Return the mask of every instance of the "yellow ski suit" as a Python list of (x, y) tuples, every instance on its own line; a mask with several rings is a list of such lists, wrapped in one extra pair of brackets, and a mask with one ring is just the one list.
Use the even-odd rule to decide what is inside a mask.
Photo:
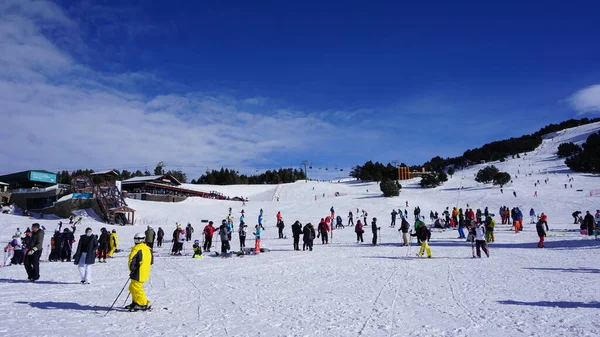
[(128, 262), (128, 266), (130, 273), (130, 284), (128, 289), (131, 294), (133, 302), (141, 306), (146, 306), (149, 302), (146, 297), (143, 287), (143, 283), (149, 279), (151, 264), (153, 264), (153, 256), (149, 247), (144, 243), (137, 243), (132, 249), (129, 255)]
[(118, 238), (116, 233), (111, 233), (109, 237), (109, 250), (107, 254), (108, 257), (112, 257), (114, 253), (118, 246)]

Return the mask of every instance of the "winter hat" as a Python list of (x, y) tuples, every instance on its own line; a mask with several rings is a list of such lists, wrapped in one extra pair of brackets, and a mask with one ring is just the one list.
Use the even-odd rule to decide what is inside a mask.
[(194, 241), (195, 245), (196, 243), (200, 243), (201, 242), (197, 239), (195, 240)]
[(36, 228), (37, 226), (38, 230), (40, 228), (40, 224), (38, 223), (34, 223), (33, 225), (32, 223), (32, 228)]
[(213, 225), (213, 221), (209, 221), (209, 225)]

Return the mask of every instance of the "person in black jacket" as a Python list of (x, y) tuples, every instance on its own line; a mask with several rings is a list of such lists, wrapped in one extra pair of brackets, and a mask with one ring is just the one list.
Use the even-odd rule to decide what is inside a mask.
[(307, 249), (308, 247), (311, 252), (313, 249), (313, 243), (315, 236), (315, 231), (314, 226), (310, 223), (309, 223), (304, 226), (303, 231), (303, 251)]
[(410, 227), (410, 225), (407, 220), (403, 217), (402, 220), (401, 224), (401, 228), (398, 230), (402, 232), (403, 242), (403, 246), (408, 246), (409, 244), (409, 240), (408, 235)]
[(162, 247), (163, 240), (164, 236), (164, 230), (160, 227), (159, 226), (157, 233), (157, 247)]
[(98, 258), (100, 263), (106, 263), (106, 260), (107, 254), (109, 247), (109, 238), (110, 236), (106, 228), (101, 228), (101, 234), (98, 241)]
[[(538, 243), (538, 248), (545, 248), (544, 243), (543, 245), (546, 234), (546, 230), (550, 230), (548, 228), (548, 224), (541, 220), (538, 220), (536, 227), (537, 232), (540, 239)], [(544, 229), (544, 223), (545, 225), (545, 230)]]
[(422, 257), (424, 252), (426, 251), (429, 259), (432, 256), (430, 248), (428, 244), (429, 240), (430, 240), (431, 234), (430, 230), (427, 228), (423, 222), (420, 222), (419, 226), (417, 228), (415, 233), (410, 235), (412, 236), (416, 236), (421, 242), (421, 247), (419, 252), (416, 256)]
[(380, 230), (380, 226), (379, 228), (376, 223), (377, 219), (375, 218), (373, 218), (371, 228), (372, 226), (372, 230), (373, 236), (372, 243), (373, 245), (377, 245), (378, 234), (378, 230)]
[(595, 223), (594, 222), (594, 218), (589, 211), (586, 211), (586, 214), (583, 220), (583, 225), (581, 225), (586, 227), (583, 229), (587, 229), (587, 232), (589, 236), (593, 235), (594, 233), (594, 227)]
[(26, 271), (28, 275), (28, 280), (32, 282), (36, 281), (40, 278), (39, 271), (39, 262), (42, 252), (43, 243), (44, 235), (44, 231), (40, 229), (40, 225), (37, 223), (32, 224), (32, 230), (31, 239), (27, 243), (26, 250), (27, 248), (27, 255), (24, 263)]
[(72, 248), (72, 244), (74, 240), (74, 232), (76, 231), (71, 232), (68, 228), (64, 228), (62, 236), (61, 251), (60, 258), (62, 262), (66, 262), (64, 261), (70, 262), (71, 260)]
[(80, 236), (76, 252), (74, 258), (74, 262), (78, 267), (81, 277), (81, 284), (90, 284), (91, 278), (91, 265), (93, 265), (95, 261), (95, 254), (98, 247), (98, 242), (96, 236), (92, 234), (92, 229), (88, 227), (85, 232), (85, 234)]
[(279, 239), (283, 239), (284, 237), (283, 231), (285, 227), (283, 220), (279, 220), (277, 224), (278, 231), (278, 235)]
[(295, 251), (299, 251), (299, 242), (300, 236), (303, 232), (301, 223), (298, 221), (296, 221), (292, 226), (293, 242), (293, 246)]

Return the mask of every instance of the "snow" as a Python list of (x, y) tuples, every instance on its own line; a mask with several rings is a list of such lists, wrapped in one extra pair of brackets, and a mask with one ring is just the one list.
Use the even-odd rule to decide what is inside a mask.
[[(595, 336), (600, 334), (597, 290), (599, 241), (580, 235), (570, 216), (574, 210), (594, 211), (600, 207), (600, 197), (589, 197), (589, 190), (600, 189), (599, 176), (573, 173), (554, 154), (559, 143), (572, 140), (580, 141), (600, 129), (600, 122), (563, 131), (545, 139), (538, 149), (519, 158), (494, 163), (498, 168), (511, 174), (513, 181), (500, 193), (499, 188), (476, 183), (472, 177), (483, 165), (460, 170), (443, 186), (433, 189), (419, 189), (417, 179), (402, 182), (403, 188), (399, 198), (382, 198), (376, 183), (349, 181), (338, 183), (300, 182), (280, 185), (226, 186), (186, 185), (208, 190), (216, 190), (230, 196), (243, 195), (251, 199), (245, 208), (247, 224), (254, 225), (260, 209), (264, 210), (265, 228), (262, 245), (272, 251), (256, 256), (224, 259), (207, 256), (203, 259), (169, 256), (170, 237), (176, 223), (192, 223), (196, 230), (194, 237), (201, 240), (202, 219), (220, 222), (232, 206), (236, 226), (243, 203), (190, 197), (181, 204), (128, 200), (129, 206), (136, 209), (137, 226), (109, 226), (87, 215), (77, 229), (76, 238), (89, 226), (97, 233), (101, 227), (118, 230), (122, 251), (105, 264), (94, 264), (92, 285), (80, 285), (77, 267), (69, 263), (41, 263), (41, 281), (34, 284), (25, 282), (26, 274), (21, 266), (0, 267), (0, 290), (2, 294), (0, 335), (23, 336), (62, 336), (66, 334), (93, 336), (119, 335), (136, 336)], [(491, 258), (471, 259), (471, 247), (452, 230), (433, 230), (431, 244), (433, 259), (414, 257), (418, 247), (401, 247), (398, 231), (388, 226), (392, 208), (404, 208), (405, 201), (409, 202), (408, 212), (412, 223), (412, 209), (418, 205), (426, 216), (430, 210), (441, 212), (448, 206), (485, 208), (497, 214), (499, 206), (520, 207), (526, 215), (531, 207), (548, 215), (550, 230), (545, 249), (536, 248), (538, 238), (534, 227), (525, 220), (525, 231), (516, 234), (507, 226), (497, 225), (495, 243), (490, 244)], [(103, 316), (127, 280), (127, 255), (134, 233), (144, 230), (146, 225), (165, 228), (167, 242), (158, 249), (146, 291), (155, 311), (134, 313), (112, 312)], [(381, 229), (381, 246), (372, 247), (370, 229), (365, 234), (365, 244), (356, 244), (353, 229), (335, 230), (331, 244), (325, 246), (316, 240), (314, 252), (293, 252), (290, 228), (294, 220), (316, 224), (320, 218), (328, 215), (331, 206), (347, 221), (348, 210), (356, 214), (357, 207), (378, 218)], [(0, 242), (7, 243), (17, 227), (25, 228), (36, 221), (48, 228), (45, 240), (46, 246), (58, 221), (1, 214), (0, 219)], [(286, 223), (286, 239), (278, 240), (274, 217), (280, 210)], [(564, 188), (568, 175), (574, 178), (573, 188)], [(121, 308), (127, 295), (127, 289), (116, 303)], [(246, 246), (252, 247), (254, 243), (249, 233)], [(238, 241), (235, 235), (231, 246), (237, 250)], [(192, 245), (186, 243), (188, 255)]]

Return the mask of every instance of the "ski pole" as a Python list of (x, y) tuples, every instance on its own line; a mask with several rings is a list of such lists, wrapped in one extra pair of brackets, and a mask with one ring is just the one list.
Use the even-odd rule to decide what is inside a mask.
[(125, 306), (131, 294), (129, 292), (123, 304), (123, 306)]
[(110, 307), (107, 311), (104, 316), (106, 317), (108, 314), (113, 308), (118, 299), (121, 295), (128, 283), (129, 283), (130, 279), (128, 277), (127, 280), (117, 297), (116, 297), (114, 301)]

